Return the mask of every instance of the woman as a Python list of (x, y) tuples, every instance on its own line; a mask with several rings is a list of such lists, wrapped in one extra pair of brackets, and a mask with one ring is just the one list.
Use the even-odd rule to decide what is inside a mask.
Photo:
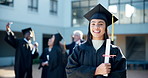
[[(110, 46), (110, 54), (115, 56), (109, 59), (109, 63), (104, 63), (104, 57), (106, 45), (106, 39), (108, 39), (109, 38), (107, 34), (107, 26), (109, 26), (111, 24), (111, 13), (106, 10), (101, 4), (99, 4), (93, 9), (84, 16), (89, 20), (88, 35), (87, 41), (79, 46), (75, 47), (73, 51), (74, 51), (72, 55), (68, 58), (68, 63), (66, 67), (66, 73), (68, 78), (126, 78), (126, 60), (120, 49), (117, 46), (113, 45)], [(115, 20), (114, 22), (117, 20), (114, 16)], [(107, 74), (109, 75), (107, 76), (103, 76)], [(108, 14), (109, 12), (110, 14)]]
[(48, 45), (49, 47), (44, 49), (44, 50), (41, 56), (40, 57), (41, 63), (41, 67), (43, 67), (42, 71), (42, 75), (41, 78), (66, 78), (65, 67), (67, 63), (67, 55), (64, 49), (60, 44), (61, 39), (62, 41), (62, 37), (59, 33), (54, 35), (53, 34), (52, 39), (51, 37), (48, 41)]

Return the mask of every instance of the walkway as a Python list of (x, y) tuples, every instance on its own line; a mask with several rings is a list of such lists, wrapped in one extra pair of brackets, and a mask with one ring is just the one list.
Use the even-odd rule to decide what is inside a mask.
[[(148, 78), (148, 70), (129, 70), (127, 71), (127, 75), (128, 77), (126, 78)], [(13, 66), (9, 66), (11, 67), (0, 67), (0, 78), (14, 78), (14, 75)], [(38, 70), (38, 65), (33, 65), (33, 78), (40, 78), (41, 76), (41, 70)]]

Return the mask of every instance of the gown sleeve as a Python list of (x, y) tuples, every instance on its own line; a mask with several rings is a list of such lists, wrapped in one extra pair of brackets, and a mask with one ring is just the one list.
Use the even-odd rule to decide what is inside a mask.
[(40, 64), (38, 68), (39, 69), (43, 67), (42, 64), (43, 62), (47, 61), (47, 59), (46, 54), (47, 56), (46, 52), (46, 48), (45, 48), (42, 53), (40, 57), (39, 56), (40, 62)]
[(117, 48), (116, 48), (112, 50), (110, 50), (114, 53), (117, 53), (115, 55), (117, 56), (113, 58), (111, 58), (110, 62), (111, 60), (111, 72), (108, 77), (111, 78), (126, 78), (126, 60), (123, 54), (122, 53), (121, 49), (119, 47)]
[(15, 36), (13, 32), (11, 31), (9, 32), (7, 32), (5, 37), (4, 40), (10, 45), (14, 48), (17, 48), (17, 45), (18, 41)]
[(71, 43), (66, 45), (66, 49), (70, 49), (74, 47), (72, 46), (75, 45), (75, 42), (73, 42)]
[(66, 49), (70, 49), (71, 44), (67, 44), (66, 47)]
[(66, 68), (66, 73), (68, 78), (92, 78), (94, 75), (96, 68), (97, 67), (87, 66), (82, 64), (81, 65), (79, 61), (80, 61), (84, 58), (80, 58), (81, 53), (81, 49), (80, 51), (79, 46), (75, 47), (76, 48), (72, 51), (74, 51), (72, 55), (69, 56), (68, 61)]
[(36, 48), (34, 54), (32, 54), (33, 59), (36, 59), (39, 55), (38, 48)]

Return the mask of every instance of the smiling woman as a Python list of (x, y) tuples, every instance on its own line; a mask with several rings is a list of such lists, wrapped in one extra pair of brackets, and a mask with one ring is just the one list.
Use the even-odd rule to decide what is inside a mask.
[[(126, 78), (126, 60), (119, 47), (115, 46), (116, 45), (109, 44), (109, 46), (107, 46), (105, 44), (108, 38), (107, 27), (112, 24), (112, 14), (107, 10), (100, 4), (99, 4), (90, 11), (83, 16), (90, 22), (90, 23), (88, 27), (88, 37), (86, 42), (78, 46), (77, 46), (73, 49), (73, 53), (69, 56), (68, 61), (68, 63), (66, 67), (66, 71), (68, 78)], [(109, 47), (110, 54), (115, 56), (109, 59), (109, 63), (104, 62), (104, 58), (106, 58), (102, 55), (106, 54), (104, 50), (108, 47)], [(113, 16), (114, 20), (113, 19), (113, 23), (117, 21), (117, 18)], [(104, 76), (108, 76), (109, 77), (104, 77)]]

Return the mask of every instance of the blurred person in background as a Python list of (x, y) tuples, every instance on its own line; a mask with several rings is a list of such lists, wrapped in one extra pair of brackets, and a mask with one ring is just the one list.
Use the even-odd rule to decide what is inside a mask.
[(34, 31), (30, 28), (26, 28), (22, 30), (22, 31), (24, 38), (18, 39), (18, 37), (17, 39), (15, 35), (11, 30), (9, 22), (6, 26), (6, 31), (7, 33), (5, 37), (5, 41), (14, 48), (16, 49), (15, 56), (15, 63), (14, 68), (15, 74), (15, 78), (32, 78), (32, 67), (33, 59), (38, 57), (38, 51), (37, 46), (38, 48), (38, 43), (36, 42), (33, 44), (32, 45), (31, 39), (33, 36), (32, 31)]
[(60, 42), (63, 38), (60, 33), (56, 33), (58, 34), (54, 34), (50, 39), (49, 37), (48, 43), (48, 47), (44, 49), (44, 50), (40, 57), (41, 62), (39, 68), (39, 69), (42, 68), (42, 73), (41, 78), (66, 78), (66, 74), (65, 69), (67, 62), (67, 54), (65, 50), (63, 45), (60, 44)]
[(84, 42), (83, 38), (83, 34), (82, 31), (78, 30), (75, 30), (73, 33), (73, 42), (69, 44), (66, 45), (66, 49), (69, 50), (68, 56), (69, 55), (71, 55), (74, 47), (77, 45), (79, 45), (83, 42)]

